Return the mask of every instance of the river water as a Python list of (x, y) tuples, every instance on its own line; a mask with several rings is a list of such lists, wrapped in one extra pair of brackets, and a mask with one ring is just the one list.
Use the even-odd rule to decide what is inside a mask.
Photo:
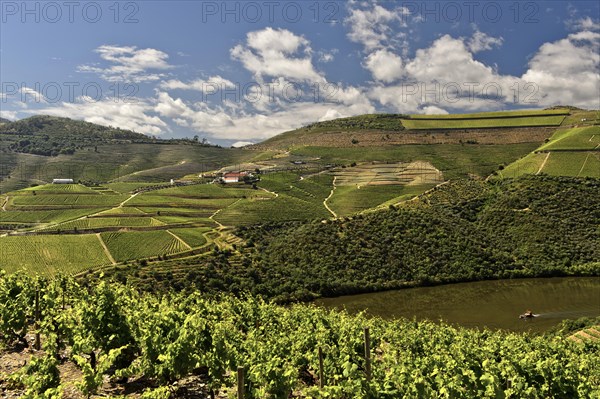
[[(485, 327), (515, 331), (542, 332), (557, 324), (564, 319), (571, 319), (600, 316), (600, 278), (581, 278), (569, 277), (567, 278), (543, 278), (485, 281), (416, 288), (322, 299), (315, 302), (327, 308), (344, 308), (352, 314), (364, 310), (369, 314), (387, 318), (429, 319), (436, 321), (442, 319), (446, 322), (467, 327)], [(529, 309), (540, 317), (524, 320), (517, 317), (522, 313)]]

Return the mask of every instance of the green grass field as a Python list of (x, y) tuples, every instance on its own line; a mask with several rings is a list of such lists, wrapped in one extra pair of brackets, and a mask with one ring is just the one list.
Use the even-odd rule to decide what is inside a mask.
[(262, 190), (258, 191), (269, 196), (262, 198), (247, 198), (238, 200), (215, 215), (214, 219), (225, 225), (231, 226), (240, 225), (246, 225), (271, 221), (298, 220), (305, 220), (319, 218), (327, 218), (331, 216), (324, 206), (323, 201), (330, 193), (333, 177), (325, 174), (320, 174), (300, 180), (300, 174), (289, 172), (279, 172), (275, 173), (262, 175), (258, 187), (277, 193), (277, 197)]
[(0, 237), (0, 268), (9, 272), (25, 269), (32, 273), (38, 273), (43, 275), (72, 274), (80, 271), (110, 263), (97, 236), (93, 235), (40, 235), (36, 236), (18, 236)]
[(228, 205), (236, 201), (236, 198), (212, 198), (204, 199), (157, 195), (148, 193), (150, 194), (137, 196), (131, 200), (127, 202), (125, 208), (133, 207), (137, 207), (142, 210), (149, 208), (181, 208), (211, 209), (215, 210)]
[(563, 125), (567, 125), (569, 126), (573, 125), (582, 126), (590, 125), (596, 123), (600, 123), (600, 111), (596, 110), (586, 111), (588, 110), (578, 111), (572, 111), (570, 115), (565, 118)]
[(58, 223), (78, 218), (87, 215), (100, 212), (105, 208), (87, 208), (83, 209), (71, 209), (51, 210), (29, 211), (7, 210), (9, 211), (0, 212), (0, 222), (31, 223)]
[(50, 230), (54, 231), (59, 230), (67, 231), (76, 229), (80, 230), (100, 228), (111, 227), (147, 227), (160, 226), (166, 224), (151, 217), (102, 217), (100, 218), (89, 218), (81, 219), (55, 225), (45, 230)]
[(180, 224), (186, 224), (201, 225), (212, 228), (216, 226), (215, 222), (207, 217), (183, 216), (157, 216), (154, 218), (167, 225)]
[(524, 174), (536, 174), (542, 165), (547, 154), (543, 153), (532, 153), (516, 161), (507, 166), (502, 170), (498, 172), (499, 177), (514, 178)]
[(590, 177), (600, 178), (600, 152), (596, 151), (595, 152), (575, 151), (571, 152), (567, 151), (553, 151), (548, 153), (533, 153), (516, 162), (509, 165), (503, 170), (499, 172), (499, 177), (509, 177), (513, 178), (525, 174), (531, 174), (542, 173), (557, 176)]
[(395, 185), (373, 186), (362, 186), (359, 188), (356, 186), (337, 186), (332, 197), (328, 200), (328, 204), (333, 211), (339, 216), (346, 216), (375, 207), (388, 202), (396, 198), (398, 202), (402, 200), (408, 199), (425, 191), (434, 186), (434, 184), (429, 184), (425, 185)]
[(118, 182), (114, 183), (110, 183), (103, 185), (112, 191), (119, 193), (125, 194), (129, 193), (134, 190), (140, 188), (154, 186), (156, 185), (156, 183), (152, 183), (136, 182), (132, 183), (124, 182)]
[(160, 231), (136, 232), (118, 232), (102, 233), (101, 236), (114, 259), (118, 262), (127, 261), (137, 259), (153, 257), (161, 255), (177, 253), (187, 249), (182, 243), (166, 231), (158, 230)]
[(538, 151), (576, 150), (589, 150), (600, 149), (600, 126), (593, 126), (591, 127), (575, 128), (567, 130), (558, 130), (549, 140), (549, 142), (539, 147)]
[(600, 177), (600, 126), (592, 126), (557, 130), (551, 138), (534, 152), (511, 164), (497, 174), (501, 177), (515, 177), (525, 174), (533, 174), (542, 173), (557, 176), (590, 177)]
[(332, 186), (333, 177), (325, 174), (317, 175), (301, 180), (299, 174), (291, 172), (281, 172), (277, 173), (263, 175), (258, 185), (261, 187), (279, 194), (299, 199), (303, 201), (314, 202), (322, 202), (328, 196)]
[(462, 119), (445, 118), (433, 119), (411, 119), (403, 120), (402, 122), (406, 129), (412, 130), (429, 129), (464, 129), (487, 128), (522, 127), (547, 126), (558, 126), (564, 121), (565, 115), (549, 116), (531, 116), (507, 118)]
[(142, 215), (147, 213), (135, 207), (115, 207), (117, 208), (112, 208), (107, 210), (103, 212), (101, 212), (101, 215), (116, 215), (114, 216), (123, 215), (128, 215), (137, 214)]
[(170, 231), (185, 242), (191, 247), (199, 247), (206, 244), (206, 240), (203, 234), (212, 229), (208, 228), (201, 228), (179, 228), (168, 230)]
[(167, 188), (151, 192), (150, 195), (175, 196), (199, 198), (204, 198), (206, 199), (213, 198), (219, 199), (224, 198), (237, 198), (261, 196), (265, 196), (264, 192), (258, 192), (252, 189), (250, 185), (238, 184), (240, 185), (202, 184), (196, 184), (198, 185), (193, 185)]
[(11, 198), (11, 205), (16, 206), (86, 206), (93, 207), (116, 206), (130, 196), (124, 195), (113, 195), (91, 194), (53, 194), (51, 195), (19, 195)]
[(66, 194), (64, 193), (73, 194), (94, 194), (94, 190), (90, 188), (80, 184), (48, 184), (44, 185), (36, 186), (24, 189), (23, 192), (30, 192), (34, 191), (40, 194)]
[(296, 197), (281, 194), (277, 198), (266, 200), (241, 200), (224, 209), (213, 218), (225, 225), (231, 226), (242, 225), (247, 225), (257, 223), (263, 223), (271, 221), (300, 220), (307, 220), (319, 218), (327, 218), (331, 216), (322, 204), (323, 202), (302, 200)]
[(546, 174), (558, 176), (571, 176), (582, 177), (586, 176), (600, 178), (600, 152), (551, 152), (545, 165), (541, 172)]

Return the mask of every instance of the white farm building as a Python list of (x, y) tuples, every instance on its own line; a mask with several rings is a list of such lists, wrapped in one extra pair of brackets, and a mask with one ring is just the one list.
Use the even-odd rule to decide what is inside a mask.
[(52, 184), (72, 184), (74, 183), (73, 179), (53, 179)]
[(243, 181), (244, 176), (246, 176), (249, 174), (246, 172), (228, 172), (230, 173), (225, 173), (222, 178), (223, 182), (226, 183), (237, 183)]

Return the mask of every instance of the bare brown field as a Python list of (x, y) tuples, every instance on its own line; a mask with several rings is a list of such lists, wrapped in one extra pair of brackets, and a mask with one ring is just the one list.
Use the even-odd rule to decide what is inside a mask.
[(305, 130), (299, 130), (283, 134), (267, 141), (248, 147), (253, 150), (284, 150), (307, 146), (330, 147), (373, 147), (418, 144), (459, 144), (463, 143), (494, 144), (541, 143), (550, 136), (557, 128), (549, 127), (528, 127), (526, 128), (505, 128), (436, 130), (400, 131), (333, 131), (317, 132)]

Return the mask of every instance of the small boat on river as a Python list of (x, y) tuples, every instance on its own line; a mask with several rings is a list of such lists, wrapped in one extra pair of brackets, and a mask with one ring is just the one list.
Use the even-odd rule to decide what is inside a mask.
[(536, 317), (539, 315), (534, 314), (531, 310), (527, 310), (527, 311), (519, 316), (520, 319), (527, 319)]

